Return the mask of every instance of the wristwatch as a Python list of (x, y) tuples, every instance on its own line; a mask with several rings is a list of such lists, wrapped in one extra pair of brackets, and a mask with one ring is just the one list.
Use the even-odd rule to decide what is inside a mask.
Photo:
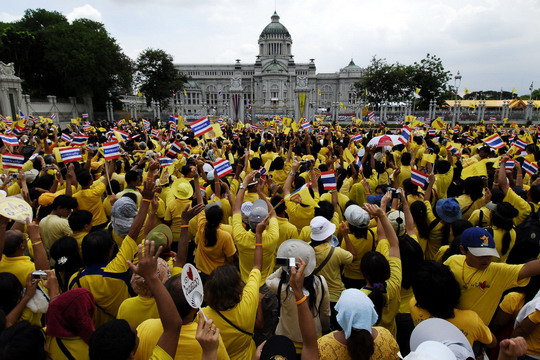
[(242, 184), (238, 187), (241, 189), (246, 189), (247, 187)]

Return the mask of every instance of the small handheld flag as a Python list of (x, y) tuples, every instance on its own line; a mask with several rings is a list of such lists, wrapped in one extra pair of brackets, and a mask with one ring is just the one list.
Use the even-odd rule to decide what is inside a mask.
[(213, 164), (215, 170), (220, 178), (227, 175), (233, 171), (232, 167), (229, 161), (225, 160), (226, 159), (222, 159), (217, 161), (217, 162)]
[(176, 141), (175, 141), (168, 150), (167, 155), (169, 155), (174, 156), (182, 151), (182, 146)]
[(160, 166), (161, 168), (169, 166), (173, 164), (173, 160), (171, 158), (167, 157), (161, 157), (159, 158)]
[(512, 145), (516, 147), (521, 150), (525, 150), (525, 149), (528, 144), (521, 140), (522, 139), (517, 139)]
[(64, 163), (68, 163), (78, 161), (82, 161), (83, 159), (79, 148), (72, 147), (68, 148), (60, 149), (59, 151), (61, 158)]
[(416, 185), (421, 187), (423, 189), (428, 182), (428, 175), (422, 172), (417, 170), (411, 169), (411, 182)]
[(84, 135), (74, 135), (72, 140), (71, 143), (72, 145), (76, 146), (80, 146), (85, 145), (89, 137)]
[(0, 139), (3, 141), (4, 145), (11, 146), (17, 146), (19, 145), (19, 141), (17, 137), (12, 135), (10, 135), (0, 134)]
[(495, 134), (483, 139), (484, 144), (485, 143), (492, 148), (497, 149), (499, 149), (505, 146), (505, 144), (498, 134)]
[(67, 134), (66, 133), (62, 133), (61, 138), (64, 141), (69, 143), (72, 142), (72, 138)]
[(82, 113), (82, 117), (83, 119), (88, 118), (88, 113)]
[(522, 167), (526, 172), (528, 174), (531, 176), (537, 173), (539, 168), (538, 165), (535, 164), (526, 160), (524, 160)]
[(510, 160), (506, 161), (505, 165), (505, 169), (507, 170), (511, 170), (513, 169), (515, 164), (514, 161), (515, 160)]
[(104, 156), (105, 160), (110, 160), (120, 158), (121, 154), (120, 151), (120, 147), (118, 142), (115, 141), (113, 142), (104, 143), (103, 146)]
[(337, 185), (335, 175), (333, 171), (325, 171), (327, 172), (322, 172), (320, 176), (325, 190), (337, 190)]
[(375, 117), (375, 111), (372, 111), (368, 113), (367, 116), (369, 121), (374, 121)]
[(194, 122), (190, 124), (190, 126), (194, 133), (194, 136), (198, 137), (199, 136), (203, 135), (208, 132), (212, 130), (212, 127), (209, 120), (207, 119), (209, 118), (205, 116)]
[(352, 139), (355, 143), (360, 142), (364, 139), (363, 138), (361, 134), (358, 134), (354, 135)]
[(10, 154), (2, 154), (2, 164), (4, 168), (21, 169), (23, 169), (22, 168), (24, 164), (24, 156), (20, 155)]

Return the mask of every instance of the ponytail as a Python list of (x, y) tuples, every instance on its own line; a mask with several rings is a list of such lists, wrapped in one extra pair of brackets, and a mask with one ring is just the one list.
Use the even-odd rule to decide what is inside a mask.
[(369, 360), (374, 352), (374, 342), (372, 334), (368, 331), (364, 329), (360, 330), (352, 328), (350, 337), (346, 341), (347, 350), (351, 359), (360, 360)]

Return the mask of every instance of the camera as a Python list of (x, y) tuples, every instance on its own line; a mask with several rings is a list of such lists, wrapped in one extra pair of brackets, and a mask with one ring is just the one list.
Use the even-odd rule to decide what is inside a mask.
[(389, 186), (388, 191), (392, 191), (392, 198), (394, 199), (398, 199), (400, 197), (401, 191), (400, 189), (390, 188)]
[(283, 257), (276, 257), (276, 262), (274, 263), (278, 266), (283, 266), (292, 267), (296, 266), (296, 260), (295, 258)]
[(47, 280), (47, 274), (45, 271), (41, 270), (36, 270), (38, 271), (33, 271), (31, 274), (32, 279), (35, 280)]

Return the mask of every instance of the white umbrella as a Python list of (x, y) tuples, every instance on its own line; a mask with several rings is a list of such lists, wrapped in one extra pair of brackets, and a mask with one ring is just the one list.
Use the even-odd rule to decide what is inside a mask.
[(399, 140), (400, 136), (401, 135), (381, 135), (383, 136), (378, 136), (373, 138), (368, 142), (367, 146), (386, 147), (391, 147), (395, 145), (401, 144), (403, 143)]

